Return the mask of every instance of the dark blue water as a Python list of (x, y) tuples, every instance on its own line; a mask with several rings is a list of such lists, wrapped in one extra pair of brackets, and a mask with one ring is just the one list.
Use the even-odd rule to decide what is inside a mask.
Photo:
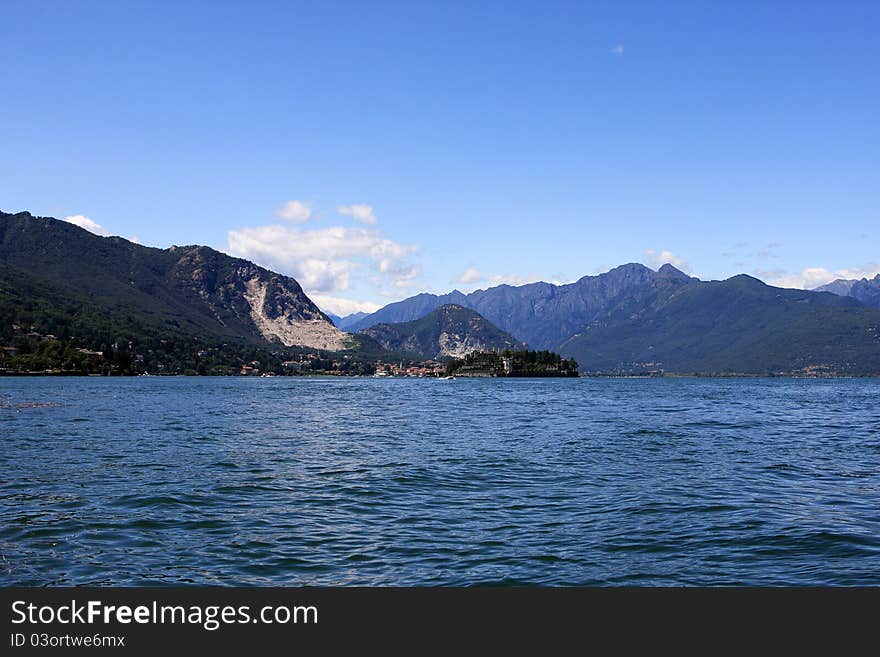
[(452, 380), (173, 378), (110, 379), (0, 378), (0, 585), (134, 584), (375, 585), (541, 584), (546, 585), (825, 585), (880, 585), (880, 380)]

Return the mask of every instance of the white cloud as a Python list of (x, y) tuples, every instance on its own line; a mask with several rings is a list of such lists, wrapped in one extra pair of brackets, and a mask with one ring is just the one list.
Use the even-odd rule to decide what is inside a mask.
[(474, 267), (469, 267), (459, 276), (452, 280), (455, 282), (469, 284), (478, 283), (484, 281), (486, 277), (481, 271)]
[(872, 278), (880, 273), (880, 265), (873, 263), (862, 267), (830, 270), (820, 267), (812, 267), (804, 269), (800, 272), (792, 273), (781, 270), (758, 270), (754, 272), (769, 284), (777, 287), (803, 289), (814, 289), (838, 279), (851, 279)]
[(141, 239), (137, 236), (132, 236), (127, 239), (131, 242), (140, 245), (141, 243)]
[(291, 223), (298, 224), (306, 222), (311, 218), (312, 212), (310, 205), (308, 203), (297, 200), (289, 200), (277, 209), (276, 214), (277, 217)]
[(615, 55), (620, 56), (624, 54), (625, 49), (623, 44), (617, 44), (611, 48), (610, 52)]
[(540, 277), (532, 276), (525, 277), (515, 274), (494, 274), (489, 277), (490, 283), (495, 286), (504, 284), (514, 286), (519, 286), (540, 281)]
[(380, 274), (383, 280), (402, 288), (419, 274), (418, 268), (405, 261), (419, 250), (415, 245), (405, 245), (381, 236), (376, 230), (358, 227), (333, 227), (322, 229), (306, 230), (278, 225), (269, 225), (228, 231), (228, 248), (230, 253), (291, 274), (310, 292), (324, 293), (349, 289), (351, 281), (351, 271), (365, 266)]
[(88, 217), (80, 214), (65, 217), (64, 221), (78, 226), (88, 231), (100, 236), (108, 236), (111, 234), (105, 228)]
[(393, 283), (396, 288), (403, 289), (411, 288), (417, 284), (416, 280), (421, 272), (420, 267), (413, 265), (395, 267), (392, 271), (384, 273), (391, 273), (393, 278)]
[(381, 305), (371, 302), (359, 301), (324, 295), (310, 295), (310, 297), (320, 308), (326, 312), (330, 312), (340, 317), (344, 317), (353, 313), (360, 312), (372, 313), (379, 309)]
[(315, 258), (307, 258), (297, 262), (295, 277), (304, 288), (310, 290), (347, 290), (350, 286), (351, 271), (357, 264), (343, 260), (323, 260)]
[(670, 264), (687, 273), (691, 273), (691, 268), (684, 259), (667, 250), (656, 251), (652, 249), (647, 249), (644, 253), (648, 265), (656, 269), (660, 267), (664, 264)]
[(336, 209), (341, 215), (349, 216), (356, 221), (370, 225), (375, 225), (378, 221), (373, 211), (372, 206), (365, 204), (355, 204), (347, 206), (340, 206)]

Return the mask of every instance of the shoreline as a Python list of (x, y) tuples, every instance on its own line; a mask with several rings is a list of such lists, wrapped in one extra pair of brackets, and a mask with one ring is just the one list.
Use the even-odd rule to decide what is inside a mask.
[[(576, 376), (548, 376), (544, 375), (532, 376), (519, 375), (513, 376), (455, 376), (460, 379), (614, 379), (622, 380), (648, 379), (826, 379), (830, 380), (843, 379), (880, 379), (880, 374), (829, 374), (825, 375), (785, 373), (773, 374), (745, 373), (666, 373), (662, 375), (616, 374), (589, 373)], [(377, 377), (372, 375), (354, 374), (356, 375), (321, 373), (266, 376), (207, 374), (201, 375), (179, 374), (164, 374), (106, 375), (80, 372), (0, 371), (0, 378), (112, 378), (117, 379), (158, 378), (198, 378), (285, 379), (316, 378), (372, 379)], [(399, 380), (416, 379), (442, 380), (446, 377), (428, 376), (387, 376), (382, 378)]]

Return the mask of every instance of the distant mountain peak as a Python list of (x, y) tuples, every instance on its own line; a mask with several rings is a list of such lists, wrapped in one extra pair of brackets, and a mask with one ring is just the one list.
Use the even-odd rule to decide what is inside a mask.
[(565, 339), (625, 299), (627, 295), (636, 294), (655, 281), (661, 281), (666, 285), (682, 285), (698, 281), (671, 266), (655, 271), (640, 263), (630, 262), (598, 275), (585, 276), (575, 282), (562, 285), (540, 282), (518, 286), (502, 285), (476, 290), (466, 295), (457, 290), (442, 296), (421, 294), (388, 305), (350, 325), (351, 330), (362, 330), (378, 324), (413, 321), (448, 303), (454, 303), (474, 310), (507, 333), (537, 349), (553, 349)]
[(665, 263), (657, 271), (658, 276), (665, 278), (688, 280), (692, 278), (687, 274), (669, 263)]
[(740, 282), (750, 284), (758, 285), (762, 287), (770, 287), (763, 281), (753, 276), (744, 273), (742, 274), (735, 275), (726, 280)]
[(816, 291), (825, 292), (830, 292), (837, 295), (851, 297), (871, 307), (880, 308), (880, 273), (874, 276), (876, 277), (870, 279), (866, 277), (859, 279), (838, 279), (815, 289)]
[(475, 311), (457, 304), (451, 303), (437, 308), (421, 318), (413, 321), (393, 324), (380, 324), (366, 329), (362, 332), (377, 341), (383, 348), (424, 358), (460, 357), (475, 351), (489, 351), (497, 349), (515, 349), (523, 347), (522, 343), (499, 329)]

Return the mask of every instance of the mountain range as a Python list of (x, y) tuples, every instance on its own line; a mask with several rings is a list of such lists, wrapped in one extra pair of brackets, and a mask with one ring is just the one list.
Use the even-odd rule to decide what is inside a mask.
[[(743, 274), (724, 281), (700, 281), (665, 263), (657, 272), (634, 262), (596, 276), (588, 276), (566, 286), (538, 283), (516, 287), (503, 285), (465, 295), (458, 291), (445, 295), (422, 294), (389, 305), (357, 321), (355, 327), (368, 327), (375, 321), (410, 321), (427, 313), (432, 307), (452, 301), (474, 310), (531, 348), (552, 350), (581, 363), (581, 371), (631, 373), (660, 370), (683, 373), (754, 374), (793, 373), (880, 373), (880, 313), (855, 297), (824, 292), (776, 288)], [(850, 292), (872, 284), (863, 280), (852, 284)]]
[(556, 347), (561, 354), (576, 358), (584, 371), (606, 372), (610, 371), (631, 372), (661, 370), (681, 373), (756, 374), (829, 374), (833, 373), (880, 374), (880, 311), (866, 307), (854, 299), (821, 292), (775, 288), (747, 275), (739, 275), (723, 281), (685, 282), (680, 279), (649, 283), (636, 295), (621, 299), (599, 318)]
[(671, 265), (663, 265), (658, 272), (638, 263), (630, 263), (596, 276), (586, 276), (571, 284), (557, 285), (542, 282), (519, 286), (502, 285), (484, 290), (478, 290), (466, 295), (457, 290), (445, 295), (421, 294), (389, 305), (348, 325), (351, 330), (363, 330), (378, 323), (395, 323), (412, 321), (443, 305), (454, 304), (474, 310), (497, 326), (535, 349), (555, 349), (566, 339), (606, 312), (618, 300), (633, 294), (638, 295), (645, 285), (655, 281), (678, 280), (684, 282), (696, 281)]
[(148, 363), (153, 354), (176, 354), (168, 372), (197, 368), (191, 354), (218, 350), (224, 358), (281, 360), (305, 349), (340, 354), (339, 361), (460, 356), (469, 351), (525, 347), (555, 351), (580, 363), (582, 372), (633, 373), (659, 370), (684, 373), (757, 374), (825, 373), (880, 374), (880, 310), (874, 306), (880, 279), (837, 282), (831, 292), (779, 289), (742, 274), (724, 281), (700, 281), (667, 264), (656, 271), (635, 262), (565, 285), (538, 283), (520, 286), (503, 285), (466, 294), (456, 291), (443, 295), (420, 294), (367, 314), (330, 318), (310, 300), (296, 280), (204, 246), (145, 247), (117, 237), (100, 237), (68, 223), (25, 213), (0, 213), (0, 338), (5, 344), (30, 332), (91, 349), (140, 351)]

